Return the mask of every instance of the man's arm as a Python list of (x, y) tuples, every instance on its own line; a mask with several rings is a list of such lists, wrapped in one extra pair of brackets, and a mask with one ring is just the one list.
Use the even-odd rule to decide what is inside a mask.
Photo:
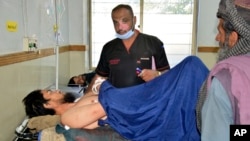
[[(95, 83), (97, 79), (101, 79), (105, 80), (108, 78), (104, 77), (103, 77), (97, 74), (95, 74), (95, 75), (90, 84), (89, 84), (85, 93), (84, 96), (87, 96), (96, 95), (92, 90)], [(98, 85), (97, 89), (99, 90), (100, 85), (99, 87)]]
[[(66, 111), (61, 117), (61, 123), (71, 128), (94, 128), (98, 126), (97, 121), (102, 118), (105, 117), (105, 112), (100, 103), (93, 103), (95, 104), (83, 105), (85, 106), (74, 107)], [(96, 126), (93, 126), (94, 125)]]
[(97, 121), (105, 116), (105, 112), (101, 105), (98, 101), (98, 95), (91, 95), (93, 96), (83, 97), (82, 96), (81, 101), (78, 101), (74, 106), (63, 113), (61, 117), (61, 121), (63, 125), (66, 125), (72, 128), (94, 128), (98, 126), (97, 123)]

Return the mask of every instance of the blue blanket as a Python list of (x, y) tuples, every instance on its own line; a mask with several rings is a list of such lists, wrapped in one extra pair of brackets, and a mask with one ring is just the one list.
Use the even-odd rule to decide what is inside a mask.
[(101, 86), (101, 90), (99, 96), (99, 100), (104, 108), (108, 118), (104, 121), (100, 120), (98, 124), (108, 124), (123, 137), (129, 140), (142, 141), (148, 140), (153, 141), (200, 141), (200, 136), (196, 127), (195, 107), (198, 95), (198, 92), (201, 85), (206, 78), (209, 72), (206, 66), (195, 56), (189, 56), (176, 66), (163, 75), (143, 84), (131, 87), (118, 89), (114, 87), (106, 80)]
[(109, 124), (110, 126), (101, 127), (93, 130), (73, 129), (65, 130), (60, 124), (56, 126), (57, 133), (62, 133), (67, 141), (123, 141), (127, 140), (142, 141), (200, 141), (200, 136), (196, 127), (195, 112), (195, 107), (199, 89), (202, 83), (206, 78), (208, 74), (208, 70), (204, 64), (195, 56), (190, 56), (185, 59), (175, 67), (168, 72), (147, 83), (131, 87), (118, 89), (114, 87), (107, 81), (102, 84), (99, 99), (107, 114), (108, 118), (104, 121), (99, 121), (100, 124)]

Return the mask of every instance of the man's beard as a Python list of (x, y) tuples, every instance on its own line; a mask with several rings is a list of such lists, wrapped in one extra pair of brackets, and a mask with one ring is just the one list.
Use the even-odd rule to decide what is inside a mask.
[(230, 50), (230, 49), (228, 45), (228, 41), (223, 42), (225, 43), (219, 43), (219, 47), (220, 47), (218, 54), (217, 62), (219, 62), (227, 58), (226, 57), (226, 56)]
[(69, 92), (68, 92), (64, 94), (63, 103), (73, 103), (75, 101), (76, 97), (74, 96), (75, 95)]

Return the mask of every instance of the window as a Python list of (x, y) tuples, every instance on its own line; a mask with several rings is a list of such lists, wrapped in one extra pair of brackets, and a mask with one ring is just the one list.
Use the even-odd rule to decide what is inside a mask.
[(193, 36), (196, 34), (193, 34), (193, 27), (194, 4), (194, 0), (91, 0), (91, 36), (90, 40), (91, 56), (91, 67), (95, 67), (97, 66), (102, 48), (105, 43), (115, 38), (115, 33), (111, 17), (111, 10), (117, 5), (121, 3), (128, 4), (134, 9), (134, 13), (137, 18), (136, 28), (144, 33), (149, 34), (156, 36), (163, 41), (166, 53), (171, 67), (175, 66), (178, 63), (187, 56), (191, 55), (191, 52), (193, 44)]

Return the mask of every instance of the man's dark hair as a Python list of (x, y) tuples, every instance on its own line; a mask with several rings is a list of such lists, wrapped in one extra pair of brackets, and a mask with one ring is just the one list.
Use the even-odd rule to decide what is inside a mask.
[(75, 77), (78, 77), (76, 76), (74, 76), (70, 78), (68, 83), (67, 86), (70, 87), (75, 87), (84, 86), (82, 87), (89, 85), (94, 77), (96, 73), (94, 72), (96, 71), (92, 71), (92, 72), (81, 74), (80, 74), (84, 81), (84, 84), (80, 85), (81, 84), (76, 84), (74, 80)]
[(122, 8), (124, 8), (130, 11), (132, 17), (134, 17), (134, 15), (133, 10), (131, 6), (126, 4), (121, 4), (117, 5), (117, 6), (113, 8), (112, 13)]
[(67, 92), (64, 94), (63, 103), (72, 103), (76, 100), (77, 96), (76, 96), (71, 92)]
[(76, 84), (74, 80), (74, 77), (77, 77), (75, 76), (72, 77), (70, 78), (68, 83), (68, 87), (78, 87), (80, 86)]
[(25, 111), (27, 116), (30, 118), (37, 116), (48, 115), (54, 115), (55, 113), (56, 112), (52, 109), (48, 109), (43, 106), (44, 104), (48, 102), (48, 100), (44, 99), (43, 95), (40, 89), (36, 90), (35, 90), (30, 93), (23, 99), (23, 103), (25, 107)]

